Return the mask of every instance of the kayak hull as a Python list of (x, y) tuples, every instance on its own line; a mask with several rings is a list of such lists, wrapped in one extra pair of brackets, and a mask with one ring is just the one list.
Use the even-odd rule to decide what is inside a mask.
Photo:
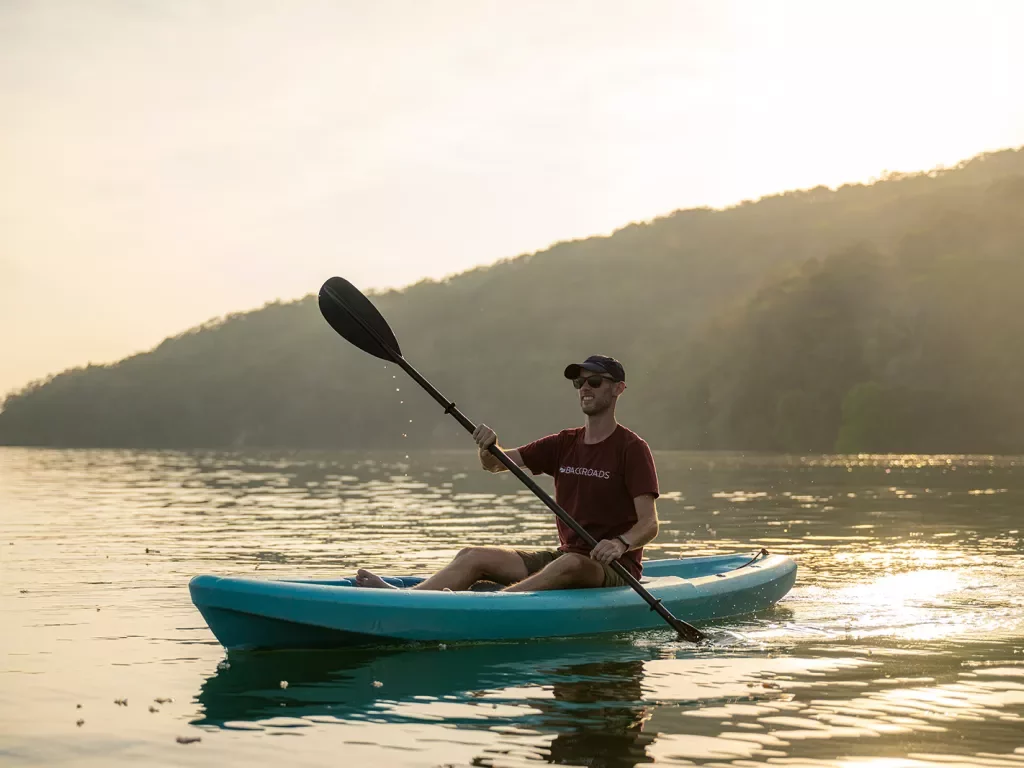
[[(501, 641), (625, 632), (664, 626), (662, 619), (629, 587), (546, 591), (527, 593), (485, 592), (444, 592), (356, 588), (349, 579), (326, 581), (275, 581), (204, 575), (193, 578), (189, 586), (192, 599), (216, 637), (228, 650), (360, 647), (413, 642)], [(797, 565), (788, 557), (773, 554), (751, 563), (750, 554), (645, 561), (643, 585), (677, 617), (694, 624), (763, 611), (780, 600), (793, 587)], [(415, 577), (390, 578), (391, 583), (408, 588), (421, 580)]]

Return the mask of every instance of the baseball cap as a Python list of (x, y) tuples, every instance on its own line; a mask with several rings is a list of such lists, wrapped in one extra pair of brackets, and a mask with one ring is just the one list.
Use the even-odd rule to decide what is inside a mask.
[(596, 373), (604, 373), (609, 375), (616, 381), (625, 381), (625, 372), (621, 363), (613, 358), (600, 355), (591, 355), (583, 363), (569, 364), (563, 372), (566, 379), (574, 379), (581, 375), (581, 371), (588, 371)]

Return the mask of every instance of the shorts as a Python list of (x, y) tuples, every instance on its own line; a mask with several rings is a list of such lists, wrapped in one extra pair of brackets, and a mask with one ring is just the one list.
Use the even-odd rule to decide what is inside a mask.
[[(529, 575), (536, 573), (565, 553), (559, 550), (515, 550), (525, 564)], [(627, 586), (627, 582), (607, 564), (600, 564), (604, 573), (604, 579), (602, 587), (616, 587)]]

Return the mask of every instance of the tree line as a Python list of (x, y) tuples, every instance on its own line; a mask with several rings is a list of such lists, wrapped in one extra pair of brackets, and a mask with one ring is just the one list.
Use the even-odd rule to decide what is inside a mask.
[[(690, 209), (621, 229), (612, 235), (564, 243), (440, 281), (428, 281), (371, 296), (396, 331), (408, 359), (471, 417), (495, 427), (503, 444), (514, 445), (581, 421), (575, 393), (560, 375), (565, 364), (595, 353), (614, 355), (626, 365), (628, 389), (621, 402), (619, 418), (660, 448), (806, 452), (1024, 452), (1023, 312), (1017, 303), (1024, 281), (1024, 149), (974, 157), (952, 169), (888, 177), (871, 184), (790, 192), (720, 210)], [(439, 448), (466, 446), (468, 438), (404, 373), (350, 347), (326, 325), (313, 295), (219, 318), (117, 363), (69, 370), (7, 396), (0, 412), (0, 444), (188, 448), (196, 447)]]

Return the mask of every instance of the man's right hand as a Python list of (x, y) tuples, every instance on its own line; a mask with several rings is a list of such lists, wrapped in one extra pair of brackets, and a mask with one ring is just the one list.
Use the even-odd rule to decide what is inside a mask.
[[(490, 452), (489, 448), (497, 443), (496, 433), (486, 425), (480, 424), (473, 433), (473, 439), (477, 443), (482, 467), (489, 472), (501, 472), (506, 470), (506, 466), (494, 455)], [(524, 466), (523, 461), (518, 449), (501, 449), (514, 464), (520, 467)]]
[(484, 424), (480, 424), (473, 433), (473, 439), (477, 443), (479, 451), (479, 457), (482, 468), (490, 472), (500, 472), (505, 470), (505, 467), (497, 457), (490, 453), (489, 448), (497, 443), (496, 433), (490, 428)]
[(473, 438), (480, 450), (481, 454), (487, 453), (490, 446), (496, 443), (497, 439), (496, 434), (491, 428), (484, 424), (479, 424), (473, 433)]

